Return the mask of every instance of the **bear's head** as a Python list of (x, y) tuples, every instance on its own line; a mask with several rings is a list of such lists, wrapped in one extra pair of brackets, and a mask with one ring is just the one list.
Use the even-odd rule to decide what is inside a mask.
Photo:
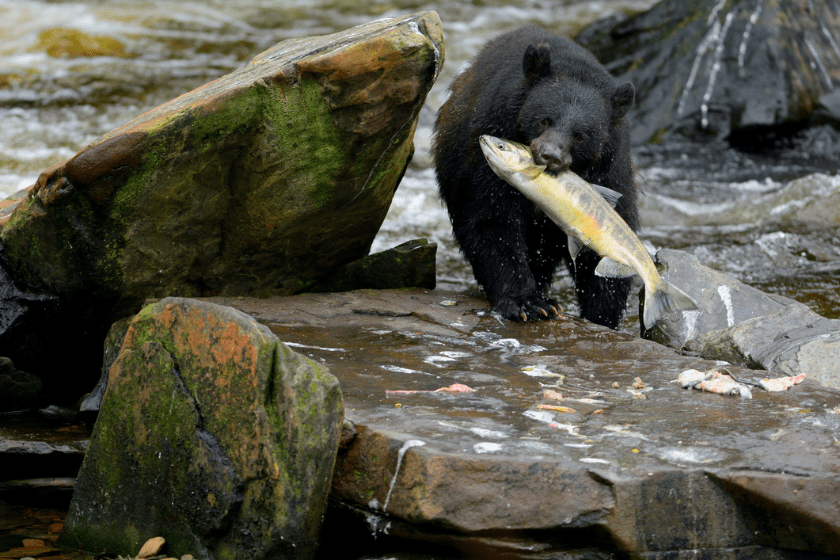
[(542, 44), (536, 46), (530, 45), (524, 54), (523, 67), (528, 92), (517, 119), (517, 140), (530, 145), (535, 162), (546, 167), (548, 171), (556, 173), (570, 168), (576, 171), (583, 171), (599, 159), (614, 130), (620, 123), (634, 101), (635, 93), (632, 83), (627, 82), (617, 86), (609, 79), (607, 89), (564, 75), (553, 75), (551, 69), (551, 53), (548, 45)]

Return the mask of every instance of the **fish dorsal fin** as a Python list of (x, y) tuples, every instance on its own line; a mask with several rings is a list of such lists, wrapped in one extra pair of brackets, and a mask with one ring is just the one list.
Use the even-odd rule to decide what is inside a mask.
[(520, 173), (527, 178), (532, 180), (537, 178), (546, 168), (546, 166), (538, 165), (534, 165), (523, 168)]
[(577, 239), (571, 236), (568, 236), (568, 248), (572, 261), (574, 261), (582, 248), (583, 244)]
[(634, 276), (636, 273), (632, 267), (625, 265), (607, 257), (603, 257), (595, 269), (595, 275), (608, 278), (622, 278)]
[(622, 194), (603, 186), (592, 184), (593, 188), (604, 197), (607, 202), (611, 204), (612, 207), (615, 207), (622, 196)]

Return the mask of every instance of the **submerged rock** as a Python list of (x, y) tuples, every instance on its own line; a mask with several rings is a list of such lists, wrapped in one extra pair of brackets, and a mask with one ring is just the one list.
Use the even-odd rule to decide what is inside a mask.
[(60, 544), (73, 549), (133, 554), (148, 537), (163, 536), (172, 555), (191, 553), (203, 558), (312, 558), (316, 549), (342, 422), (342, 401), (337, 380), (322, 366), (292, 352), (268, 330), (243, 313), (210, 303), (169, 297), (144, 309), (131, 323), (120, 352), (110, 371), (108, 387), (77, 483)]
[(583, 32), (577, 39), (593, 51), (612, 73), (633, 82), (637, 93), (637, 104), (630, 114), (634, 144), (657, 141), (674, 132), (700, 137), (712, 135), (747, 144), (753, 142), (757, 131), (797, 127), (808, 123), (819, 101), (829, 106), (832, 99), (823, 97), (840, 84), (840, 13), (833, 2), (825, 0), (789, 0), (774, 2), (738, 0), (729, 2), (715, 0), (687, 3), (680, 0), (663, 0), (647, 12), (620, 22), (601, 22)]
[(707, 359), (722, 360), (748, 368), (765, 369), (778, 375), (792, 376), (805, 373), (809, 379), (825, 386), (840, 389), (840, 373), (837, 369), (837, 358), (840, 353), (840, 321), (821, 317), (802, 304), (785, 297), (766, 293), (742, 283), (728, 275), (703, 266), (693, 254), (672, 250), (660, 250), (657, 254), (657, 263), (664, 267), (661, 277), (687, 293), (697, 304), (696, 310), (671, 313), (653, 327), (643, 332), (643, 336), (674, 348), (695, 352)]
[(245, 67), (152, 110), (98, 140), (66, 162), (44, 171), (0, 232), (11, 276), (38, 292), (110, 306), (119, 314), (136, 311), (145, 297), (289, 294), (299, 292), (344, 264), (366, 255), (408, 162), (419, 111), (443, 63), (443, 39), (439, 18), (432, 11), (395, 19), (387, 18), (333, 35), (285, 41), (253, 58)]

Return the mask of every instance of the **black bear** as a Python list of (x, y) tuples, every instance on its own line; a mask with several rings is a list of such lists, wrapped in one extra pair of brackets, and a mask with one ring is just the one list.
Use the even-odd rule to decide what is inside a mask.
[(623, 314), (633, 279), (596, 277), (594, 270), (601, 257), (585, 248), (574, 263), (570, 262), (566, 235), (518, 191), (496, 176), (482, 154), (478, 137), (487, 134), (529, 145), (536, 162), (556, 173), (569, 168), (587, 181), (610, 188), (622, 195), (615, 209), (634, 231), (638, 230), (637, 194), (629, 144), (629, 127), (625, 117), (636, 96), (632, 83), (617, 84), (591, 53), (570, 39), (561, 37), (533, 24), (492, 39), (450, 86), (450, 96), (438, 112), (432, 149), (441, 198), (447, 206), (454, 234), (477, 279), (493, 302), (494, 310), (509, 320), (535, 320), (557, 313), (557, 303), (544, 295), (561, 260), (565, 259), (574, 278), (582, 318), (616, 329)]

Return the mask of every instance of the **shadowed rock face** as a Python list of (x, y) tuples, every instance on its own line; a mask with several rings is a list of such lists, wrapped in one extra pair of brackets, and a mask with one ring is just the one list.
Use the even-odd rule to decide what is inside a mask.
[(754, 0), (683, 2), (679, 0), (664, 0), (647, 12), (620, 23), (601, 22), (584, 31), (579, 38), (613, 74), (634, 82), (638, 105), (629, 113), (633, 124), (632, 139), (635, 144), (659, 140), (675, 131), (692, 136), (717, 136), (748, 143), (755, 140), (748, 135), (761, 130), (800, 126), (808, 122), (817, 106), (832, 106), (833, 98), (828, 96), (840, 83), (840, 15), (834, 2), (823, 0), (784, 0), (777, 2)]
[(67, 162), (44, 172), (0, 232), (11, 276), (33, 290), (72, 300), (112, 302), (116, 310), (135, 312), (144, 298), (174, 295), (260, 295), (297, 293), (344, 264), (367, 254), (411, 154), (417, 114), (443, 63), (443, 39), (438, 15), (428, 12), (397, 19), (385, 19), (333, 35), (286, 41), (255, 57), (243, 68), (184, 95), (141, 116), (87, 147)]
[(343, 410), (338, 381), (322, 366), (289, 350), (266, 328), (235, 309), (189, 299), (168, 298), (147, 307), (130, 323), (120, 352), (110, 370), (108, 387), (79, 477), (60, 543), (69, 548), (97, 552), (107, 550), (125, 555), (135, 554), (144, 541), (155, 536), (165, 537), (172, 557), (190, 553), (199, 558), (312, 558), (317, 545), (337, 448)]

